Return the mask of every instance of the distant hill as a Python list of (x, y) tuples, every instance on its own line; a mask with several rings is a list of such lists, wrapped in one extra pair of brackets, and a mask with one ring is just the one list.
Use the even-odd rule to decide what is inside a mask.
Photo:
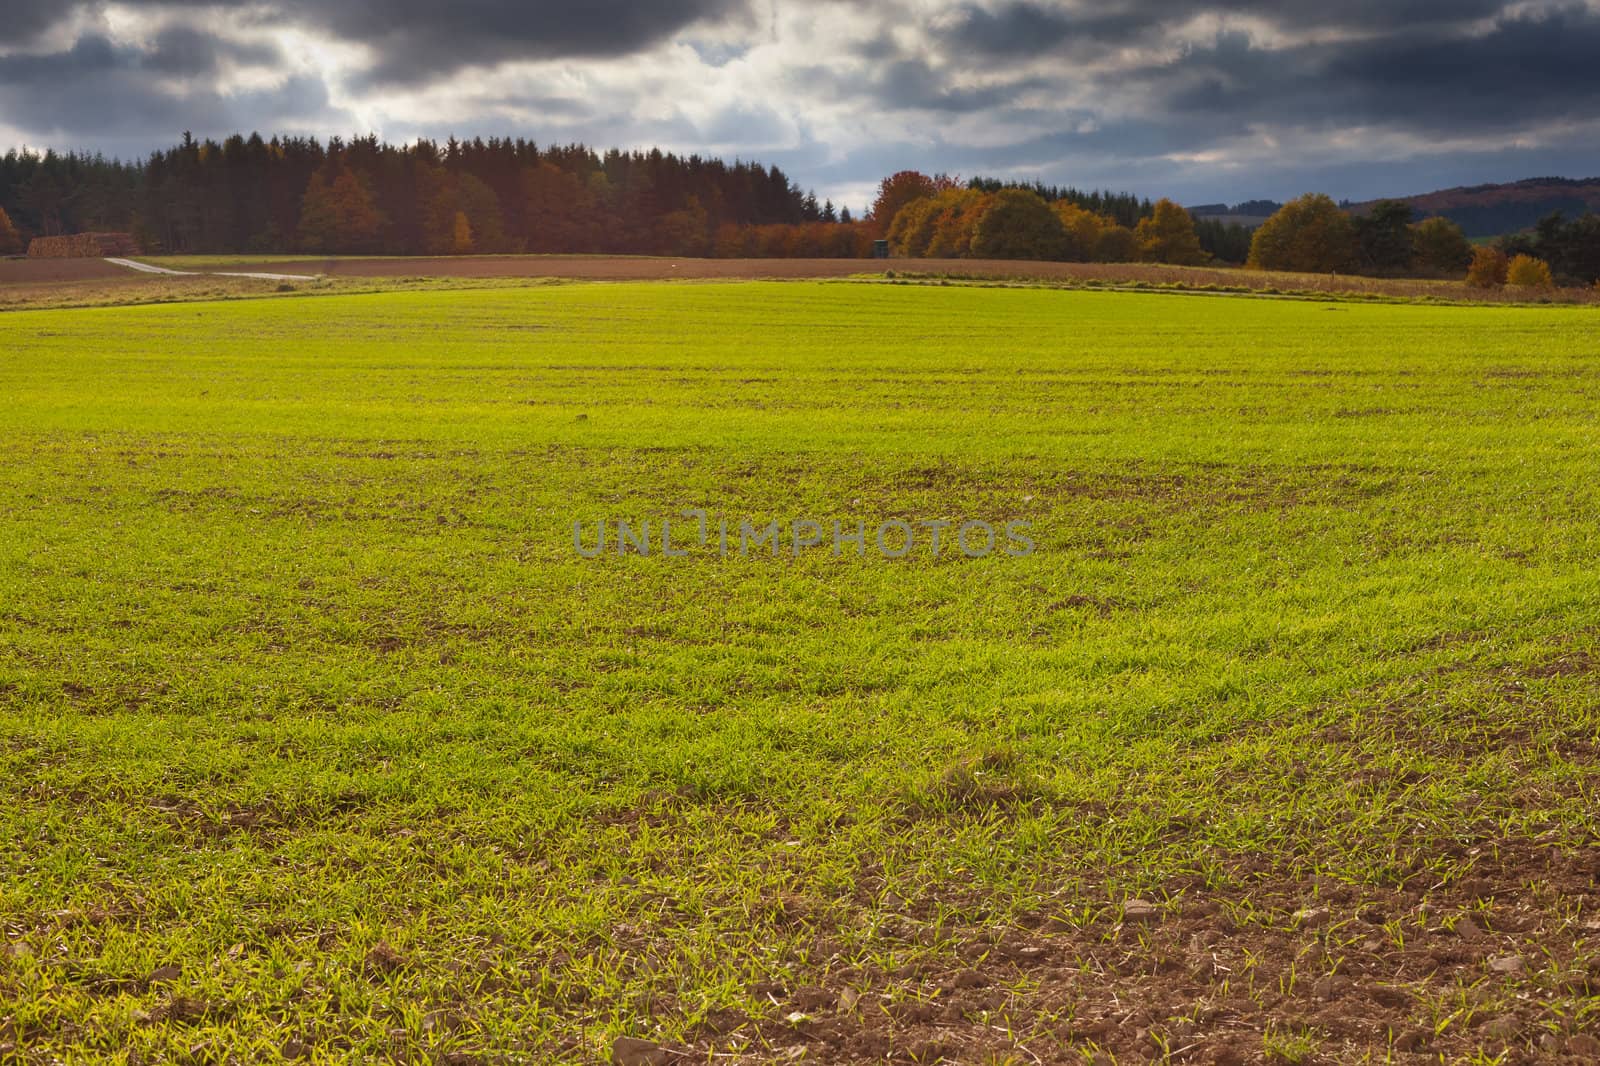
[(1249, 229), (1257, 228), (1281, 208), (1282, 204), (1268, 200), (1254, 200), (1232, 205), (1223, 203), (1196, 205), (1186, 208), (1196, 220), (1213, 220), (1226, 224), (1239, 225)]
[[(1458, 223), (1469, 237), (1492, 237), (1528, 229), (1550, 213), (1560, 211), (1571, 217), (1589, 210), (1600, 211), (1600, 178), (1578, 179), (1546, 177), (1529, 179), (1507, 184), (1490, 184), (1449, 189), (1413, 196), (1395, 198), (1412, 205), (1419, 217), (1444, 216)], [(1352, 213), (1364, 214), (1376, 201), (1345, 205)]]

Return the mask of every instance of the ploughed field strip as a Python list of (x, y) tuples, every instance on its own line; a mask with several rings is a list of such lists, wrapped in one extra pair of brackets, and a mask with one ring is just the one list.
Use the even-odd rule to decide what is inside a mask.
[[(1595, 475), (1600, 335), (1593, 309), (1381, 306), (1025, 290), (733, 282), (550, 286), (11, 313), (0, 318), (0, 925), (0, 1059), (8, 1061), (624, 1061), (1296, 1062), (1593, 1061), (1600, 1053), (1600, 852), (1595, 837), (1600, 678), (1600, 492)], [(722, 554), (689, 541), (685, 558), (575, 552), (573, 524), (693, 529), (695, 508), (716, 523), (1027, 522), (1036, 552), (932, 556), (926, 536), (900, 561), (847, 545)]]

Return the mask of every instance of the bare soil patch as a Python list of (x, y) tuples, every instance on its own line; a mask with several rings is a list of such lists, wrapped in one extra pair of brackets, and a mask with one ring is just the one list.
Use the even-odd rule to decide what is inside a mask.
[(1045, 907), (1014, 926), (961, 929), (943, 925), (929, 901), (883, 920), (885, 942), (934, 949), (903, 968), (853, 964), (822, 934), (816, 946), (819, 984), (765, 990), (778, 1008), (760, 1020), (729, 1012), (705, 1019), (694, 1046), (662, 1048), (671, 1061), (704, 1061), (708, 1055), (747, 1055), (757, 1049), (808, 1062), (1188, 1062), (1217, 1064), (1496, 1061), (1511, 1063), (1595, 1061), (1600, 1037), (1593, 1014), (1577, 1008), (1600, 992), (1600, 850), (1569, 850), (1526, 839), (1493, 841), (1451, 856), (1459, 874), (1442, 885), (1423, 872), (1403, 885), (1359, 886), (1251, 870), (1258, 862), (1241, 856), (1241, 885), (1217, 892), (1200, 883), (1172, 885), (1151, 900), (1109, 900), (1091, 913), (1077, 906)]
[(98, 258), (64, 258), (60, 259), (42, 258), (0, 258), (0, 286), (52, 284), (125, 278), (130, 272)]

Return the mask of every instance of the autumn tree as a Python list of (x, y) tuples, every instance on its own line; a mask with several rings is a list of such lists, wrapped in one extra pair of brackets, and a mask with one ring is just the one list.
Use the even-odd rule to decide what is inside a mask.
[(1139, 222), (1135, 230), (1140, 256), (1144, 261), (1178, 265), (1199, 265), (1208, 261), (1208, 257), (1201, 246), (1195, 228), (1192, 216), (1182, 207), (1170, 200), (1162, 199), (1155, 204), (1153, 214)]
[(904, 170), (883, 179), (869, 215), (871, 221), (885, 234), (901, 210), (910, 203), (925, 198), (931, 198), (943, 191), (955, 187), (957, 182), (945, 175), (930, 177), (914, 170)]
[(473, 234), (473, 248), (480, 253), (501, 253), (521, 250), (520, 243), (514, 245), (506, 235), (503, 210), (498, 195), (486, 182), (471, 174), (460, 174), (456, 182), (456, 212), (467, 215)]
[(1508, 278), (1509, 264), (1505, 253), (1496, 248), (1484, 246), (1475, 249), (1466, 279), (1468, 285), (1477, 288), (1497, 288), (1506, 284)]
[(1307, 194), (1287, 204), (1258, 228), (1252, 241), (1248, 266), (1253, 269), (1276, 270), (1316, 273), (1350, 273), (1357, 265), (1357, 243), (1355, 230), (1350, 218), (1325, 194)]
[(1063, 199), (1052, 202), (1051, 207), (1062, 223), (1066, 238), (1064, 258), (1074, 261), (1105, 262), (1127, 262), (1139, 257), (1139, 243), (1135, 233), (1112, 219), (1083, 207), (1072, 201)]
[(1507, 266), (1506, 283), (1512, 286), (1531, 288), (1551, 288), (1554, 284), (1551, 269), (1548, 263), (1541, 259), (1522, 254), (1511, 259)]
[[(415, 169), (416, 202), (414, 212), (420, 222), (423, 250), (431, 255), (464, 254), (468, 252), (492, 253), (520, 250), (520, 243), (515, 248), (506, 237), (502, 209), (497, 194), (482, 180), (470, 174), (456, 174), (443, 167), (420, 162)], [(465, 218), (472, 237), (464, 248), (461, 238), (459, 217)]]
[(335, 254), (359, 254), (378, 251), (387, 221), (376, 206), (365, 184), (346, 166), (334, 164), (331, 178), (325, 168), (313, 173), (302, 200), (299, 233), (300, 245), (307, 251)]
[(884, 231), (892, 254), (898, 257), (921, 257), (926, 254), (927, 243), (931, 241), (933, 218), (938, 209), (937, 197), (931, 195), (907, 202), (895, 214)]
[(1138, 237), (1132, 229), (1113, 222), (1100, 233), (1094, 256), (1094, 261), (1104, 263), (1116, 263), (1131, 262), (1139, 259), (1140, 247)]
[(913, 201), (902, 208), (892, 221), (887, 234), (892, 254), (914, 258), (929, 257), (942, 258), (961, 257), (969, 253), (978, 210), (984, 199), (983, 193), (963, 188), (947, 188), (932, 196)]
[(1413, 227), (1412, 240), (1414, 251), (1413, 268), (1425, 274), (1444, 277), (1459, 277), (1473, 259), (1473, 248), (1459, 225), (1445, 217), (1431, 217)]
[(0, 208), (0, 255), (11, 255), (20, 254), (23, 249), (21, 237), (3, 208)]
[(958, 258), (970, 255), (978, 220), (987, 208), (989, 197), (975, 189), (959, 188), (941, 193), (937, 200), (939, 206), (932, 218), (932, 236), (928, 243), (926, 254), (932, 258)]
[(453, 218), (451, 253), (458, 255), (470, 254), (474, 250), (475, 244), (474, 235), (468, 215), (463, 211), (458, 210)]
[(602, 250), (591, 225), (594, 203), (587, 187), (578, 175), (546, 161), (523, 171), (519, 179), (529, 251), (544, 253)]
[(1059, 259), (1065, 250), (1066, 238), (1060, 219), (1040, 196), (1028, 189), (1004, 188), (987, 197), (983, 211), (976, 220), (971, 245), (972, 255), (978, 258), (1042, 260)]
[(459, 210), (454, 177), (442, 166), (419, 161), (414, 168), (415, 202), (413, 213), (420, 227), (421, 251), (433, 255), (453, 255), (455, 244), (455, 218)]
[(705, 256), (711, 249), (711, 239), (709, 215), (697, 197), (691, 196), (685, 208), (664, 215), (658, 225), (659, 243), (668, 254), (694, 257)]
[(1109, 222), (1100, 216), (1068, 200), (1060, 200), (1049, 205), (1062, 224), (1065, 237), (1063, 258), (1072, 261), (1096, 261), (1101, 237)]

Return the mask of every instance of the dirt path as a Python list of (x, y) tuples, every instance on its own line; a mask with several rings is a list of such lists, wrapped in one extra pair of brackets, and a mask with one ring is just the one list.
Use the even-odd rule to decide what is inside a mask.
[(212, 276), (250, 278), (262, 280), (289, 281), (316, 281), (315, 275), (259, 272), (205, 271), (201, 272), (176, 270), (144, 263), (131, 259), (108, 257), (104, 260), (114, 265), (146, 273), (168, 276)]

